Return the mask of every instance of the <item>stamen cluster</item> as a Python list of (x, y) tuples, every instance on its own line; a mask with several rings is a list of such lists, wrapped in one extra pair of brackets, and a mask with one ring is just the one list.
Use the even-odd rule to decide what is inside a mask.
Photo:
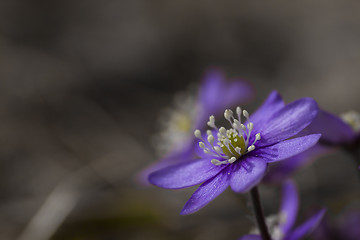
[[(207, 130), (207, 141), (204, 140), (200, 131), (201, 130), (195, 130), (194, 135), (200, 140), (199, 145), (203, 150), (205, 153), (217, 158), (212, 159), (211, 162), (215, 165), (229, 164), (233, 163), (245, 154), (254, 150), (255, 148), (255, 143), (261, 138), (260, 133), (255, 134), (255, 139), (250, 145), (249, 142), (252, 131), (254, 127), (253, 123), (249, 120), (249, 113), (245, 110), (242, 111), (240, 107), (236, 108), (237, 119), (235, 118), (232, 110), (226, 109), (224, 113), (224, 117), (230, 124), (232, 128), (226, 129), (223, 127), (218, 128), (215, 123), (215, 117), (212, 115), (209, 117), (208, 126), (214, 129), (214, 130)], [(246, 121), (246, 125), (241, 123), (241, 113), (245, 117)], [(217, 131), (216, 140), (213, 134), (213, 131)]]

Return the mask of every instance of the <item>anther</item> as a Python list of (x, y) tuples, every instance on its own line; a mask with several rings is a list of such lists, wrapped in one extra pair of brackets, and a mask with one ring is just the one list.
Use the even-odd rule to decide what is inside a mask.
[(226, 129), (224, 127), (220, 127), (219, 132), (220, 134), (225, 136), (226, 134)]
[(243, 114), (246, 119), (250, 118), (249, 117), (249, 113), (245, 110), (243, 110)]
[(205, 148), (205, 144), (203, 142), (199, 142), (199, 147), (203, 149)]
[(219, 166), (225, 163), (223, 163), (223, 162), (216, 159), (212, 159), (211, 162), (213, 164), (217, 166)]
[(238, 105), (236, 108), (236, 111), (237, 115), (241, 115), (241, 109)]
[(260, 141), (261, 137), (260, 133), (257, 133), (255, 137), (255, 139), (252, 144), (253, 146), (259, 139)]
[(202, 139), (200, 129), (199, 131), (198, 129), (194, 131), (194, 134), (196, 138), (201, 139)]
[(253, 123), (251, 122), (249, 122), (247, 126), (248, 126), (249, 131), (252, 131), (253, 129)]
[(230, 163), (234, 163), (237, 159), (235, 157), (231, 157), (228, 161)]
[(222, 149), (220, 147), (216, 146), (214, 146), (214, 149), (217, 153), (221, 154), (222, 153)]
[(249, 152), (254, 150), (256, 148), (254, 147), (256, 146), (252, 145), (248, 147), (247, 151)]
[(209, 121), (207, 122), (208, 126), (213, 128), (217, 128), (215, 124), (215, 118), (212, 114), (209, 118)]
[(214, 139), (213, 135), (209, 135), (207, 139), (210, 144), (213, 145), (215, 139)]
[(230, 121), (231, 117), (233, 117), (233, 113), (230, 109), (226, 109), (224, 113), (224, 118)]

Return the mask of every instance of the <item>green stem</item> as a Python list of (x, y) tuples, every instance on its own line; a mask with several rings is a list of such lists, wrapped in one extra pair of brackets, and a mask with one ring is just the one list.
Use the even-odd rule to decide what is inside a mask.
[(253, 187), (255, 188), (251, 189), (250, 193), (253, 205), (255, 217), (263, 240), (271, 240), (270, 234), (269, 234), (267, 226), (265, 220), (262, 207), (261, 205), (259, 193), (257, 187)]

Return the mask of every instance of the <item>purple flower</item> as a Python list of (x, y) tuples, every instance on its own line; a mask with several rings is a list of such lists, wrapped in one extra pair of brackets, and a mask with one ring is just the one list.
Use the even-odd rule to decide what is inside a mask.
[[(325, 209), (323, 209), (318, 212), (297, 228), (294, 228), (298, 211), (299, 201), (297, 190), (293, 182), (289, 180), (283, 184), (283, 188), (282, 193), (283, 194), (281, 206), (280, 211), (278, 215), (273, 215), (267, 218), (267, 223), (269, 232), (273, 240), (297, 240), (301, 239), (312, 232), (319, 224), (323, 217), (325, 213)], [(246, 235), (238, 240), (261, 240), (261, 236), (256, 234), (252, 234), (250, 235)]]
[(211, 69), (206, 72), (196, 97), (190, 94), (190, 96), (178, 96), (176, 104), (176, 108), (171, 111), (165, 119), (164, 130), (161, 134), (157, 145), (161, 147), (163, 158), (149, 166), (140, 173), (140, 179), (142, 183), (147, 182), (148, 175), (152, 172), (175, 163), (183, 161), (183, 159), (188, 159), (194, 157), (194, 147), (196, 140), (193, 134), (194, 130), (206, 126), (208, 116), (219, 114), (223, 109), (231, 107), (236, 104), (243, 103), (251, 99), (254, 94), (253, 86), (244, 81), (235, 78), (232, 82), (227, 82), (225, 76), (220, 70)]
[(351, 111), (341, 115), (341, 117), (334, 115), (323, 110), (319, 110), (319, 112), (317, 116), (312, 123), (306, 130), (308, 132), (317, 132), (323, 134), (319, 142), (324, 145), (333, 146), (350, 145), (359, 140), (360, 136), (360, 115), (353, 111)]
[(320, 156), (332, 153), (339, 147), (350, 148), (357, 148), (360, 140), (360, 115), (352, 111), (342, 115), (342, 117), (338, 117), (319, 108), (318, 114), (311, 124), (297, 135), (300, 136), (316, 133), (320, 133), (321, 137), (318, 143), (310, 149), (290, 158), (275, 164), (271, 166), (269, 172), (264, 179), (264, 182), (269, 183), (279, 183), (283, 181), (296, 171)]
[[(214, 130), (208, 130), (206, 134), (202, 134), (199, 130), (195, 130), (195, 136), (201, 140), (195, 149), (201, 159), (191, 159), (156, 171), (149, 176), (149, 181), (153, 184), (163, 188), (174, 189), (184, 188), (203, 183), (194, 193), (185, 205), (181, 214), (189, 214), (198, 210), (206, 205), (225, 190), (229, 186), (236, 192), (241, 193), (246, 192), (258, 184), (266, 173), (268, 163), (279, 161), (288, 158), (301, 152), (314, 145), (320, 137), (320, 133), (289, 139), (310, 124), (317, 114), (317, 104), (313, 99), (303, 98), (286, 105), (282, 101), (280, 95), (273, 91), (263, 105), (250, 117), (246, 110), (241, 111), (240, 107), (236, 107), (236, 117), (231, 110), (225, 110), (224, 117), (231, 124), (229, 129), (216, 127), (214, 115), (209, 117), (208, 125)], [(245, 123), (241, 123), (241, 113), (245, 118)]]

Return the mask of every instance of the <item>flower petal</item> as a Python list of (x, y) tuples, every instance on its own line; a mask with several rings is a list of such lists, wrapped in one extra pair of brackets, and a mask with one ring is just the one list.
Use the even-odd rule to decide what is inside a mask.
[(315, 144), (314, 146), (307, 150), (290, 158), (283, 160), (285, 161), (280, 161), (270, 165), (269, 170), (265, 177), (264, 176), (263, 182), (270, 183), (276, 183), (278, 184), (284, 181), (284, 179), (289, 178), (290, 175), (299, 169), (303, 168), (306, 165), (322, 155), (330, 153), (335, 150), (326, 146), (319, 144)]
[(261, 236), (257, 235), (246, 235), (244, 236), (237, 240), (261, 240), (262, 239)]
[(306, 128), (306, 132), (315, 133), (321, 133), (322, 135), (321, 139), (329, 143), (333, 144), (337, 144), (349, 142), (356, 138), (356, 135), (352, 128), (340, 118), (332, 114), (322, 110), (320, 110), (317, 116), (311, 124)]
[(250, 118), (251, 122), (253, 122), (255, 131), (257, 130), (259, 126), (261, 126), (264, 121), (265, 123), (267, 119), (271, 117), (274, 113), (284, 107), (285, 105), (281, 97), (277, 91), (272, 91), (267, 98), (260, 108), (258, 108), (256, 112), (251, 115)]
[(293, 136), (302, 130), (311, 123), (316, 116), (318, 111), (317, 103), (313, 99), (309, 98), (302, 98), (287, 105), (275, 113), (272, 117), (267, 120), (266, 124), (263, 124), (260, 131), (261, 135), (261, 141), (258, 142), (257, 146), (265, 146), (270, 145), (276, 143)]
[(285, 236), (286, 235), (287, 235), (292, 228), (296, 220), (299, 203), (299, 198), (297, 190), (295, 185), (290, 179), (283, 184), (282, 191), (282, 198), (280, 214), (280, 227)]
[(301, 137), (295, 138), (288, 140), (282, 141), (276, 144), (269, 146), (263, 147), (252, 154), (258, 157), (264, 158), (268, 162), (274, 162), (289, 158), (302, 152), (308, 149), (316, 144), (320, 138), (322, 134), (314, 134)]
[(249, 190), (260, 182), (266, 171), (267, 167), (267, 163), (263, 159), (249, 156), (242, 160), (238, 160), (242, 162), (232, 164), (231, 167), (232, 169), (230, 175), (230, 185), (233, 191), (238, 192), (245, 192)]
[(211, 158), (206, 158), (202, 159), (190, 161), (174, 165), (161, 169), (150, 174), (149, 179), (150, 183), (160, 187), (165, 188), (174, 189), (183, 188), (196, 185), (205, 181), (211, 178), (221, 171), (225, 166), (216, 166), (211, 163)]
[(298, 240), (303, 238), (304, 236), (309, 234), (318, 226), (322, 219), (326, 211), (325, 209), (322, 209), (312, 217), (309, 219), (307, 221), (297, 228), (289, 235), (288, 240)]
[(208, 180), (204, 183), (198, 188), (187, 202), (181, 212), (182, 215), (185, 215), (193, 213), (205, 206), (223, 192), (229, 185), (229, 168), (226, 168), (213, 178)]
[(136, 179), (140, 184), (144, 185), (148, 185), (150, 184), (148, 180), (150, 174), (156, 171), (172, 165), (178, 164), (178, 163), (187, 161), (192, 160), (196, 157), (192, 156), (194, 155), (193, 150), (192, 148), (183, 149), (173, 153), (160, 160), (148, 165), (147, 167), (143, 169), (137, 174)]

